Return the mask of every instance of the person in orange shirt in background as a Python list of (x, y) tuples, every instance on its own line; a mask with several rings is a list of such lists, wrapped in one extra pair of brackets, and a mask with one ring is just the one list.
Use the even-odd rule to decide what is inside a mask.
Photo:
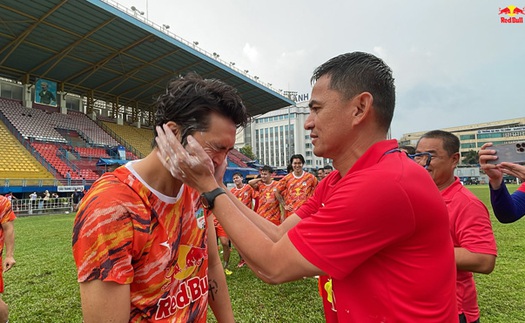
[[(16, 218), (15, 214), (14, 214), (10, 200), (6, 197), (0, 195), (0, 264), (3, 266), (0, 269), (0, 293), (4, 293), (3, 273), (8, 271), (14, 266), (16, 262), (14, 258), (14, 227), (13, 222)], [(1, 322), (8, 322), (8, 313), (9, 313), (7, 304), (0, 298), (0, 318)], [(2, 258), (4, 243), (6, 252), (4, 260)]]
[(317, 177), (303, 170), (303, 167), (305, 160), (301, 154), (294, 154), (290, 159), (293, 171), (280, 180), (278, 183), (276, 194), (281, 204), (285, 211), (285, 219), (296, 211), (305, 202), (313, 195), (314, 190), (318, 183)]
[(258, 201), (258, 205), (256, 211), (260, 216), (277, 225), (280, 225), (282, 216), (282, 212), (277, 197), (277, 188), (278, 182), (273, 180), (272, 176), (273, 170), (270, 166), (266, 165), (262, 167), (260, 173), (261, 177), (250, 180), (248, 184), (255, 190)]
[[(233, 181), (235, 185), (231, 190), (232, 194), (240, 201), (249, 208), (253, 210), (254, 206), (255, 192), (251, 186), (244, 183), (244, 178), (240, 172), (233, 173)], [(243, 267), (246, 264), (241, 254), (239, 254), (240, 260), (237, 266), (239, 268)]]

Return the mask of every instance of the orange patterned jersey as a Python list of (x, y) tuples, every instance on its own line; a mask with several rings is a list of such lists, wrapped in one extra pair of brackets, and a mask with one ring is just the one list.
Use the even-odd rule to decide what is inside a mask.
[(131, 307), (130, 322), (206, 322), (208, 290), (207, 270), (208, 266), (206, 221), (202, 207), (198, 203), (198, 192), (183, 185), (177, 197), (168, 197), (149, 188), (133, 170), (133, 163), (129, 163), (111, 173), (104, 174), (92, 187), (84, 198), (75, 219), (73, 235), (73, 253), (77, 268), (79, 282), (98, 280), (130, 285)]
[(256, 211), (259, 215), (272, 222), (277, 225), (281, 223), (280, 219), (281, 217), (281, 213), (280, 206), (275, 194), (275, 190), (277, 189), (278, 182), (272, 180), (271, 184), (266, 184), (261, 181), (258, 185), (256, 189), (258, 200), (258, 207)]
[(294, 213), (308, 198), (312, 196), (315, 188), (318, 182), (317, 178), (313, 175), (305, 171), (304, 170), (302, 176), (296, 177), (293, 172), (288, 174), (279, 181), (278, 189), (280, 193), (283, 197), (286, 205), (291, 205), (294, 210), (290, 212), (286, 211), (286, 217), (287, 217)]
[[(11, 202), (4, 196), (0, 195), (0, 225), (8, 222), (13, 221), (17, 218), (16, 217), (12, 209)], [(3, 252), (4, 242), (4, 232), (1, 225), (0, 226), (0, 266), (2, 266), (3, 262), (2, 256)], [(0, 267), (0, 293), (4, 292), (3, 276), (2, 274), (3, 270)]]
[(249, 208), (252, 209), (253, 204), (253, 200), (255, 197), (255, 192), (253, 188), (250, 185), (244, 184), (242, 188), (238, 189), (237, 187), (233, 187), (231, 190), (232, 194), (244, 204)]

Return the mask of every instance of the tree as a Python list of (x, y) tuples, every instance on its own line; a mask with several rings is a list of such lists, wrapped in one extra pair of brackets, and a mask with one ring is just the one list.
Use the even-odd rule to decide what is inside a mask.
[(474, 164), (478, 164), (478, 157), (477, 152), (473, 150), (469, 150), (468, 152), (464, 154), (463, 161), (462, 159), (463, 164), (473, 165)]
[(257, 158), (257, 157), (253, 152), (252, 147), (249, 145), (245, 145), (245, 146), (239, 149), (239, 150), (242, 154), (246, 156), (252, 160), (256, 160)]

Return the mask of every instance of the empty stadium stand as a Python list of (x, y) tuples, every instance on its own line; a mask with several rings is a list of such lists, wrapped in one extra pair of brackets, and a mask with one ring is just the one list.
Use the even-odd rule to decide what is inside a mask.
[(54, 176), (43, 167), (30, 153), (11, 133), (4, 124), (3, 122), (0, 122), (0, 141), (2, 144), (2, 151), (0, 154), (0, 178), (25, 178), (48, 179), (54, 178)]
[(68, 171), (70, 171), (72, 181), (73, 180), (78, 180), (82, 178), (78, 172), (72, 169), (59, 155), (59, 149), (66, 149), (66, 147), (59, 144), (54, 143), (36, 142), (32, 142), (31, 145), (46, 161), (50, 163), (53, 168), (55, 168), (62, 178), (65, 178)]
[[(27, 176), (34, 178), (41, 176), (53, 177), (31, 154), (41, 160), (43, 164), (50, 166), (56, 178), (65, 183), (66, 175), (69, 170), (72, 182), (82, 180), (93, 181), (97, 179), (104, 170), (96, 167), (99, 158), (113, 159), (118, 158), (109, 148), (120, 144), (115, 138), (143, 156), (149, 154), (152, 150), (151, 145), (154, 135), (152, 129), (142, 129), (126, 125), (120, 125), (106, 121), (98, 121), (101, 125), (110, 135), (85, 115), (81, 113), (68, 111), (68, 114), (62, 114), (49, 108), (44, 109), (23, 107), (19, 101), (0, 99), (0, 115), (11, 127), (13, 134), (4, 125), (1, 130), (0, 135), (11, 138), (7, 148), (7, 153), (2, 155), (0, 162), (0, 178)], [(228, 155), (229, 167), (247, 167), (246, 162), (250, 160), (234, 148)], [(128, 150), (125, 158), (129, 160), (139, 158)], [(27, 149), (12, 135), (18, 135)], [(22, 161), (22, 155), (33, 163)], [(14, 146), (18, 148), (18, 153), (12, 151)]]
[(111, 130), (117, 135), (125, 140), (129, 144), (132, 146), (144, 156), (150, 153), (152, 149), (151, 144), (154, 137), (153, 130), (149, 129), (138, 128), (127, 125), (120, 125), (111, 122), (103, 121), (102, 123)]
[(68, 141), (61, 135), (57, 129), (75, 130), (90, 146), (114, 146), (118, 145), (117, 141), (108, 134), (103, 131), (98, 125), (84, 114), (70, 111), (66, 114), (46, 111), (38, 109), (23, 107), (19, 101), (0, 99), (0, 110), (8, 120), (20, 133), (26, 139), (31, 139), (39, 141), (46, 141), (64, 143)]
[[(56, 178), (65, 183), (66, 174), (69, 170), (73, 181), (85, 180), (92, 181), (97, 179), (103, 171), (95, 166), (99, 158), (117, 158), (108, 154), (107, 148), (120, 144), (84, 114), (70, 111), (66, 115), (49, 109), (27, 108), (22, 106), (20, 101), (0, 99), (0, 118), (9, 124), (2, 127), (3, 136), (11, 140), (2, 139), (2, 143), (8, 143), (6, 148), (7, 153), (2, 155), (0, 162), (0, 178), (18, 178), (22, 177), (35, 178)], [(33, 161), (32, 166), (19, 157), (20, 153)], [(127, 156), (130, 160), (137, 157), (128, 151)], [(55, 176), (46, 171), (44, 165), (52, 169)], [(16, 147), (20, 149), (19, 154), (11, 152)], [(35, 159), (39, 159), (42, 163)]]

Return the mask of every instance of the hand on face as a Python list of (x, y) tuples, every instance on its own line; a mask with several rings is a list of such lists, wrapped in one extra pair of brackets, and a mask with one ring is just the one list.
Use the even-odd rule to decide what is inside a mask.
[[(188, 136), (186, 150), (181, 144), (170, 128), (165, 124), (162, 128), (157, 126), (157, 131), (158, 135), (156, 139), (158, 150), (157, 154), (163, 165), (171, 174), (175, 178), (196, 189), (200, 192), (204, 192), (212, 190), (218, 186), (217, 182), (214, 176), (215, 171), (212, 160), (197, 141), (192, 136)], [(222, 175), (226, 167), (221, 165), (217, 171), (222, 168)]]

